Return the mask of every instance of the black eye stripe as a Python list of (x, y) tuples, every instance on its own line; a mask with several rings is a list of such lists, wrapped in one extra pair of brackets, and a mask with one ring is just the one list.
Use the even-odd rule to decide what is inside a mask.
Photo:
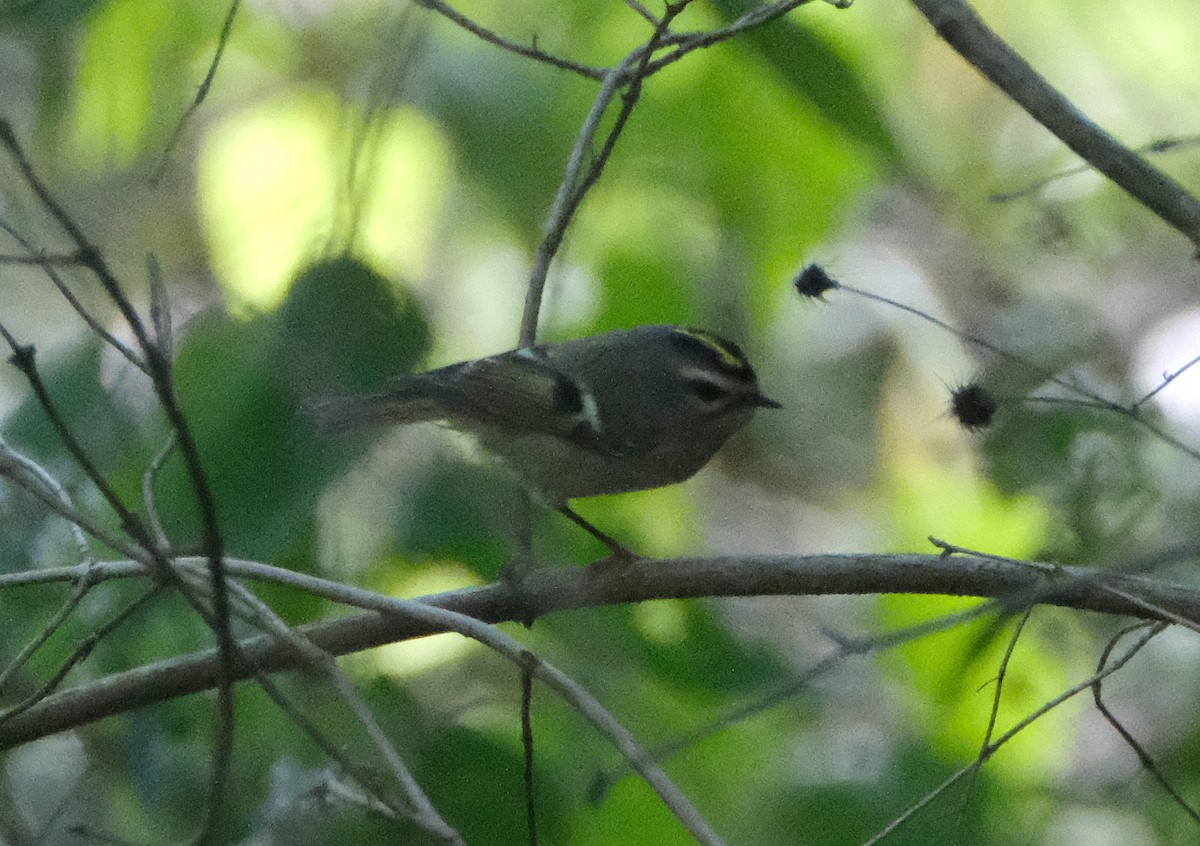
[(700, 379), (686, 379), (684, 383), (691, 393), (704, 402), (714, 402), (729, 396), (730, 392), (724, 387), (711, 381)]

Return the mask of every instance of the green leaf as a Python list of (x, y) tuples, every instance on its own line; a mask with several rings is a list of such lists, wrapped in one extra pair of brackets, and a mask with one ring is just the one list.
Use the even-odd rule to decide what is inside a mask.
[(420, 308), (404, 289), (394, 284), (354, 257), (343, 257), (325, 260), (299, 273), (279, 313), (285, 360), (280, 362), (309, 394), (377, 391), (391, 379), (412, 369), (430, 348), (430, 331)]
[[(742, 33), (734, 43), (752, 48), (796, 93), (847, 134), (893, 163), (899, 163), (900, 153), (881, 113), (877, 107), (879, 97), (870, 93), (860, 81), (856, 68), (840, 55), (821, 37), (790, 18), (786, 17)], [(745, 0), (714, 0), (713, 5), (727, 22), (732, 22), (759, 5)]]

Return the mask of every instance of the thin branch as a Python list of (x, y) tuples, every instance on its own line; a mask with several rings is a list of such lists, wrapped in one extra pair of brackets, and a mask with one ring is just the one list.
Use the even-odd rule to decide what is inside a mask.
[(1108, 593), (1125, 600), (1143, 609), (1155, 618), (1164, 622), (1170, 622), (1200, 633), (1200, 623), (1197, 619), (1185, 617), (1158, 606), (1144, 598), (1132, 595), (1116, 586), (1106, 585), (1102, 588)]
[[(0, 119), (0, 144), (6, 148), (30, 189), (76, 246), (83, 264), (93, 273), (125, 319), (145, 356), (146, 370), (172, 429), (176, 434), (202, 526), (202, 544), (208, 558), (213, 598), (212, 614), (194, 605), (214, 631), (221, 660), (216, 707), (211, 790), (207, 816), (195, 841), (199, 844), (211, 840), (217, 811), (221, 809), (231, 761), (235, 714), (230, 673), (234, 646), (224, 574), (224, 540), (219, 525), (214, 497), (192, 431), (179, 403), (166, 351), (157, 346), (101, 253), (38, 176), (8, 120)], [(13, 362), (22, 369), (66, 446), (120, 518), (123, 531), (148, 550), (165, 579), (172, 576), (162, 552), (155, 547), (151, 533), (125, 505), (105, 479), (99, 475), (56, 411), (36, 372), (32, 347), (19, 347), (6, 329), (0, 330), (14, 351)]]
[(168, 166), (170, 156), (186, 126), (204, 101), (209, 93), (222, 57), (229, 40), (235, 18), (240, 6), (241, 0), (231, 0), (230, 5), (218, 38), (217, 46), (205, 76), (192, 101), (177, 123), (164, 149), (159, 164), (150, 175), (150, 184), (157, 184)]
[[(296, 631), (280, 618), (268, 605), (237, 583), (230, 583), (231, 592), (253, 612), (269, 633), (293, 650), (310, 667), (325, 675), (331, 682), (365, 728), (372, 741), (384, 758), (410, 805), (407, 815), (420, 827), (448, 843), (463, 843), (461, 837), (441, 816), (412, 775), (354, 684), (341, 670), (333, 656)], [(259, 670), (257, 674), (260, 680), (266, 674)]]
[(169, 549), (171, 545), (168, 537), (162, 525), (155, 503), (153, 487), (155, 477), (176, 446), (176, 439), (173, 432), (164, 445), (152, 460), (149, 466), (143, 475), (142, 490), (143, 504), (156, 540), (160, 548)]
[[(9, 681), (48, 640), (60, 627), (95, 585), (90, 576), (90, 570), (86, 570), (76, 584), (75, 589), (51, 619), (0, 673), (0, 693), (3, 693)], [(0, 713), (0, 722), (5, 717)]]
[(625, 4), (653, 27), (659, 27), (660, 19), (638, 0), (625, 0)]
[[(312, 668), (331, 675), (353, 710), (360, 716), (366, 714), (365, 722), (374, 726), (373, 737), (378, 741), (382, 734), (358, 692), (330, 660), (327, 653), (318, 653), (315, 660), (311, 643), (292, 631), (268, 607), (239, 585), (230, 583), (242, 617), (261, 628), (288, 646)], [(28, 581), (0, 579), (0, 589), (18, 584), (42, 584), (60, 581), (87, 579), (92, 586), (110, 578), (145, 577), (148, 565), (138, 561), (100, 563), (64, 568), (27, 571)], [(281, 691), (260, 669), (252, 668), (249, 673), (274, 701), (325, 751), (364, 786), (370, 786), (376, 779), (372, 773), (348, 759), (335, 744), (325, 739), (318, 729), (292, 708)], [(59, 683), (67, 670), (85, 657), (99, 638), (94, 636), (72, 658), (51, 682), (26, 701), (0, 716), (0, 723), (15, 718), (42, 698)], [(447, 843), (459, 843), (457, 835), (435, 814), (403, 814)], [(179, 568), (180, 582), (190, 582), (208, 572), (203, 558), (183, 559)], [(132, 611), (133, 607), (102, 631), (110, 630)], [(390, 743), (383, 738), (384, 745), (390, 747)], [(140, 601), (148, 600), (153, 591)], [(203, 589), (206, 583), (196, 585)]]
[[(20, 487), (25, 488), (29, 482), (42, 487), (54, 495), (58, 502), (73, 515), (77, 513), (69, 494), (57, 479), (44, 467), (12, 446), (0, 436), (0, 475), (6, 476), (14, 480)], [(66, 521), (73, 537), (79, 554), (86, 564), (92, 562), (94, 557), (85, 533), (79, 524), (68, 515)], [(10, 468), (20, 468), (28, 474), (28, 478), (12, 474)]]
[[(1132, 593), (1118, 585), (1109, 581), (1112, 576), (1123, 575), (1139, 572), (1137, 568), (1123, 567), (1101, 570), (1089, 568), (1073, 573), (1067, 568), (1035, 562), (1028, 562), (1001, 556), (997, 556), (952, 544), (931, 536), (929, 540), (936, 546), (942, 548), (944, 556), (963, 554), (1037, 569), (1049, 576), (1048, 585), (1067, 579), (1074, 581), (1077, 587), (1085, 584), (1126, 602), (1145, 613), (1137, 615), (1144, 618), (1173, 623), (1200, 632), (1200, 618), (1185, 615), (1158, 605), (1151, 599)], [(1020, 600), (1012, 606), (1028, 608), (1044, 599), (1037, 591), (1020, 597), (1010, 597), (1010, 604), (1013, 599)]]
[[(1135, 753), (1142, 765), (1170, 796), (1195, 822), (1200, 823), (1200, 813), (1183, 797), (1166, 776), (1148, 752), (1105, 704), (1102, 697), (1102, 682), (1098, 679), (1092, 687), (1094, 703), (1102, 715)], [(1125, 628), (1113, 636), (1106, 646), (1098, 663), (1097, 671), (1103, 671), (1111, 653), (1120, 639), (1138, 629), (1146, 626), (1146, 623), (1139, 623)]]
[(138, 542), (143, 544), (147, 536), (137, 516), (130, 511), (113, 487), (99, 470), (66, 423), (49, 393), (37, 367), (34, 346), (19, 344), (4, 324), (0, 322), (0, 334), (13, 352), (10, 361), (24, 375), (41, 407), (48, 417), (55, 432), (68, 452), (119, 518), (123, 529)]
[[(635, 0), (631, 0), (630, 6), (655, 26), (655, 31), (646, 43), (630, 52), (618, 66), (608, 69), (576, 64), (508, 40), (470, 20), (440, 0), (418, 0), (419, 4), (440, 14), (483, 40), (524, 56), (548, 63), (603, 82), (594, 104), (578, 135), (546, 223), (530, 276), (518, 341), (520, 347), (535, 343), (540, 309), (549, 268), (583, 196), (599, 177), (637, 101), (643, 80), (695, 50), (725, 41), (749, 29), (767, 24), (812, 0), (788, 0), (759, 7), (719, 30), (681, 35), (671, 33), (668, 27), (691, 1), (668, 3), (663, 18), (657, 18)], [(629, 86), (624, 105), (600, 152), (591, 163), (588, 172), (581, 177), (585, 158), (591, 150), (602, 119), (616, 93)], [(657, 60), (653, 58), (655, 52), (670, 45), (672, 51)], [(848, 3), (832, 2), (838, 8)]]
[(962, 0), (912, 0), (914, 6), (924, 15), (947, 44), (1082, 158), (1200, 248), (1200, 202), (1176, 182), (1118, 141), (1084, 115), (1013, 50)]
[[(640, 96), (642, 81), (647, 74), (650, 60), (666, 36), (672, 21), (686, 8), (690, 0), (668, 4), (665, 14), (646, 43), (631, 51), (619, 65), (605, 74), (602, 87), (577, 137), (552, 207), (543, 229), (544, 234), (536, 254), (527, 289), (517, 346), (525, 347), (535, 344), (540, 311), (549, 267), (562, 243), (569, 225), (587, 193), (599, 179)], [(584, 171), (584, 160), (594, 148), (594, 141), (603, 118), (617, 92), (628, 85), (622, 105), (600, 151)]]
[(983, 748), (975, 761), (957, 771), (911, 806), (872, 838), (864, 842), (861, 846), (873, 846), (883, 840), (963, 778), (977, 770), (1004, 745), (1039, 719), (1085, 690), (1124, 667), (1151, 639), (1164, 630), (1167, 624), (1159, 623), (1154, 625), (1124, 654), (1116, 661), (1087, 680), (1066, 690), (1031, 713), (994, 741)]
[[(44, 264), (38, 262), (53, 284), (71, 307), (95, 334), (112, 347), (139, 370), (146, 372), (146, 365), (136, 353), (106, 330), (74, 294), (52, 264)], [(6, 222), (0, 219), (0, 228), (32, 255), (37, 254), (32, 244)], [(79, 254), (73, 257), (73, 264), (79, 264)]]
[(544, 234), (536, 254), (527, 289), (517, 346), (526, 347), (535, 343), (542, 300), (549, 267), (564, 236), (574, 210), (571, 206), (572, 200), (579, 203), (574, 191), (586, 154), (590, 150), (604, 114), (622, 84), (626, 69), (640, 59), (640, 48), (632, 53), (616, 68), (606, 73), (600, 90), (572, 148), (557, 194), (543, 229)]
[(863, 842), (862, 846), (875, 846), (902, 826), (955, 785), (959, 781), (980, 767), (980, 761), (975, 761), (955, 772), (911, 805), (901, 814), (895, 818), (883, 829), (870, 839)]
[[(979, 755), (983, 755), (992, 741), (1001, 706), (1003, 691), (1008, 669), (1017, 644), (1033, 612), (1033, 606), (1027, 607), (1019, 619), (1010, 638), (995, 678), (995, 684), (989, 717)], [(961, 815), (965, 816), (967, 801), (979, 770), (972, 771), (961, 809)]]
[[(658, 760), (664, 760), (735, 724), (743, 722), (794, 698), (818, 679), (838, 669), (851, 658), (882, 653), (930, 635), (956, 627), (997, 610), (997, 604), (985, 602), (965, 611), (946, 615), (882, 634), (865, 637), (851, 638), (829, 634), (837, 645), (836, 650), (776, 688), (747, 703), (735, 707), (718, 717), (654, 747), (649, 751)], [(589, 792), (593, 799), (598, 799), (628, 773), (627, 769), (613, 769), (598, 773)]]
[[(426, 597), (419, 601), (431, 607), (448, 609), (486, 623), (523, 620), (532, 608), (541, 614), (648, 600), (732, 596), (831, 595), (894, 593), (992, 597), (1004, 601), (1012, 597), (1036, 595), (1040, 603), (1153, 620), (1159, 616), (1104, 590), (1114, 586), (1184, 618), (1200, 618), (1200, 590), (1137, 576), (1089, 574), (1088, 568), (1046, 568), (971, 556), (910, 555), (823, 555), (815, 556), (762, 556), (635, 561), (618, 574), (606, 575), (575, 568), (542, 568), (525, 574), (519, 593), (502, 583)], [(55, 694), (0, 730), (0, 750), (109, 716), (212, 687), (217, 658), (210, 652), (170, 659)], [(332, 655), (341, 655), (453, 629), (431, 620), (368, 613), (299, 626), (295, 630)], [(256, 562), (230, 559), (230, 575), (303, 590), (334, 602), (360, 607), (393, 601), (386, 597), (360, 602), (374, 595), (305, 574)], [(292, 649), (269, 635), (242, 641), (245, 659), (266, 673), (302, 665)], [(74, 579), (82, 571), (80, 566), (0, 576), (0, 589)], [(128, 561), (94, 564), (96, 579), (137, 577), (140, 566)], [(204, 557), (177, 558), (179, 568), (202, 568)], [(245, 662), (235, 666), (238, 679), (249, 677)]]
[(831, 279), (832, 288), (881, 303), (916, 316), (948, 332), (966, 343), (988, 351), (1033, 373), (1043, 380), (1085, 399), (1081, 400), (1066, 398), (1031, 396), (1022, 398), (1023, 402), (1066, 403), (1076, 403), (1099, 410), (1115, 413), (1128, 419), (1162, 441), (1190, 458), (1200, 461), (1200, 450), (1183, 442), (1153, 424), (1139, 413), (1139, 403), (1127, 406), (1108, 399), (1086, 388), (1062, 378), (983, 338), (964, 331), (917, 308), (887, 297), (841, 283)]
[[(615, 80), (618, 87), (628, 84), (632, 75), (636, 73), (645, 78), (678, 61), (693, 51), (723, 43), (747, 31), (770, 23), (812, 0), (783, 0), (758, 7), (726, 26), (715, 30), (683, 33), (665, 33), (658, 43), (658, 47), (671, 47), (670, 52), (647, 63), (644, 71), (634, 71), (629, 66), (619, 72)], [(529, 47), (499, 35), (464, 16), (441, 0), (417, 0), (418, 4), (440, 14), (484, 41), (519, 55), (563, 69), (597, 81), (605, 81), (614, 70), (620, 70), (582, 64), (547, 53), (534, 46)], [(659, 27), (663, 21), (636, 0), (626, 0), (627, 5), (655, 27)], [(849, 0), (827, 0), (836, 8), (849, 8)]]
[(723, 841), (630, 732), (583, 688), (551, 664), (530, 652), (512, 638), (472, 617), (418, 601), (396, 599), (356, 588), (329, 582), (325, 587), (338, 595), (338, 601), (389, 615), (397, 615), (417, 623), (441, 626), (484, 644), (519, 667), (528, 667), (533, 675), (558, 694), (589, 721), (625, 757), (687, 830), (702, 844), (720, 846)]
[(50, 268), (61, 266), (83, 266), (83, 258), (79, 253), (53, 255), (43, 253), (27, 255), (0, 254), (0, 264), (7, 265), (30, 266), (46, 267)]
[[(530, 666), (534, 676), (556, 692), (593, 724), (637, 770), (684, 826), (700, 843), (719, 846), (723, 841), (628, 731), (582, 687), (552, 665), (534, 655), (509, 636), (475, 618), (419, 601), (396, 599), (349, 586), (317, 579), (340, 602), (391, 616), (398, 616), (414, 624), (440, 626), (480, 642), (520, 667)], [(253, 655), (247, 647), (246, 655)]]
[[(157, 583), (145, 591), (112, 619), (97, 629), (84, 639), (53, 675), (36, 691), (19, 703), (0, 713), (0, 725), (29, 709), (55, 691), (72, 669), (87, 658), (99, 643), (158, 595), (163, 589), (163, 585)], [(78, 593), (80, 600), (87, 590)]]
[[(136, 560), (143, 569), (152, 567), (152, 560), (149, 553), (75, 508), (69, 501), (65, 501), (44, 483), (44, 479), (36, 475), (17, 458), (20, 454), (0, 440), (0, 475), (9, 479), (22, 489), (36, 498), (51, 511), (70, 523), (74, 531), (81, 531), (132, 559)], [(9, 578), (14, 578), (19, 582), (21, 578), (43, 573), (74, 572), (76, 567), (31, 571), (25, 574), (9, 573), (0, 575), (0, 587)]]
[(579, 63), (559, 57), (541, 50), (534, 45), (526, 46), (493, 32), (458, 12), (442, 0), (414, 0), (417, 4), (441, 15), (460, 27), (484, 41), (521, 56), (548, 64), (554, 67), (575, 73), (590, 79), (599, 80), (605, 76), (605, 69)]
[[(1069, 167), (1017, 189), (993, 193), (989, 199), (995, 203), (1005, 203), (1035, 194), (1053, 182), (1073, 176), (1094, 171), (1093, 165), (1085, 163)], [(1200, 144), (1200, 136), (1189, 136), (1180, 138), (1165, 138), (1133, 148), (1136, 153), (1164, 153)]]
[(1163, 375), (1163, 380), (1152, 390), (1133, 403), (1131, 406), (1135, 411), (1163, 390), (1176, 379), (1200, 362), (1200, 355), (1197, 355), (1173, 372), (1167, 373)]
[(168, 294), (163, 280), (160, 266), (154, 253), (147, 253), (147, 276), (149, 280), (151, 324), (154, 330), (154, 340), (156, 345), (163, 353), (164, 358), (170, 368), (174, 355), (174, 343)]
[[(726, 26), (716, 30), (674, 34), (665, 43), (674, 47), (670, 52), (650, 63), (647, 69), (647, 75), (651, 75), (676, 62), (692, 52), (725, 42), (745, 32), (768, 24), (804, 5), (808, 4), (812, 0), (781, 0), (781, 2), (769, 3), (753, 9)], [(843, 5), (834, 1), (834, 7), (845, 8), (850, 4)]]
[(1032, 611), (1032, 606), (1022, 614), (1010, 638), (1000, 665), (995, 681), (995, 687), (992, 706), (980, 754), (990, 745), (998, 716), (1007, 669), (1021, 635), (1030, 618)]
[(7, 120), (0, 118), (0, 142), (8, 151), (30, 189), (59, 226), (76, 245), (79, 262), (94, 273), (107, 293), (117, 306), (145, 351), (148, 341), (142, 321), (123, 292), (119, 283), (96, 248), (51, 193), (49, 189), (36, 173), (30, 160), (17, 140), (15, 132)]

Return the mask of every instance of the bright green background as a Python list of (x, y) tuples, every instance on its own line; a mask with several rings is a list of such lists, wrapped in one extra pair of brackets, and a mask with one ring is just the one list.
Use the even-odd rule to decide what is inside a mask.
[[(788, 283), (805, 262), (819, 260), (841, 281), (899, 298), (1126, 403), (1137, 396), (1139, 343), (1160, 319), (1195, 305), (1197, 273), (1186, 242), (1112, 187), (1083, 175), (1002, 206), (987, 199), (1074, 163), (1060, 146), (955, 57), (908, 5), (861, 0), (846, 12), (815, 2), (771, 27), (692, 55), (650, 80), (604, 178), (586, 200), (551, 276), (541, 336), (550, 339), (657, 321), (706, 326), (742, 341), (784, 412), (764, 413), (702, 475), (681, 487), (580, 504), (585, 515), (647, 555), (723, 552), (930, 551), (927, 535), (999, 554), (1105, 567), (1196, 544), (1196, 466), (1111, 413), (1017, 401), (1040, 385), (1038, 370), (984, 357), (928, 324), (841, 293), (822, 305), (798, 301)], [(512, 483), (499, 468), (469, 460), (452, 434), (434, 429), (335, 443), (315, 433), (307, 410), (316, 397), (377, 387), (393, 374), (502, 350), (514, 343), (528, 268), (571, 145), (598, 86), (501, 51), (418, 9), (383, 3), (243, 7), (209, 98), (185, 128), (157, 183), (148, 181), (209, 62), (226, 9), (198, 0), (8, 3), (0, 47), (0, 105), (61, 197), (146, 309), (146, 253), (161, 264), (175, 312), (178, 386), (212, 480), (231, 553), (407, 596), (492, 580), (507, 559)], [(977, 752), (1012, 621), (986, 620), (843, 666), (782, 704), (690, 746), (667, 762), (671, 774), (731, 844), (856, 844), (869, 837)], [(889, 630), (973, 604), (965, 600), (892, 596), (659, 603), (558, 615), (512, 632), (587, 687), (648, 745), (667, 742), (778, 686), (834, 648), (823, 629), (847, 635)], [(1180, 843), (1196, 833), (1082, 699), (1051, 715), (892, 837), (895, 843)], [(523, 842), (518, 681), (510, 665), (450, 636), (380, 650), (345, 662), (423, 786), (470, 843)], [(9, 787), (32, 828), (64, 843), (77, 822), (134, 842), (166, 842), (189, 834), (206, 784), (211, 706), (195, 697), (100, 722), (62, 745), (37, 744), (8, 758)], [(1154, 4), (979, 4), (985, 17), (1085, 111), (1131, 145), (1187, 133), (1200, 122), (1200, 29), (1184, 0)], [(36, 343), (51, 389), (100, 465), (132, 503), (166, 431), (143, 383), (90, 341), (36, 270), (0, 265), (0, 312), (21, 341)], [(347, 809), (325, 810), (302, 798), (324, 759), (259, 690), (240, 689), (234, 791), (223, 835), (231, 842), (423, 842), (412, 830)], [(624, 778), (596, 805), (588, 793), (617, 757), (577, 716), (542, 689), (535, 696), (539, 814), (546, 844), (685, 843), (687, 837), (640, 781)], [(1184, 795), (1199, 795), (1196, 643), (1179, 634), (1110, 683), (1111, 695)], [(624, 3), (463, 2), (460, 10), (513, 39), (589, 63), (615, 64), (649, 29)], [(1118, 620), (1037, 609), (1009, 667), (1000, 730), (1090, 673)], [(137, 615), (68, 678), (73, 683), (207, 645), (210, 635), (178, 601), (159, 601)], [(0, 499), (2, 570), (77, 563), (68, 533), (7, 484)], [(5, 438), (55, 472), (83, 507), (111, 521), (9, 371)], [(107, 585), (91, 596), (30, 666), (31, 685), (138, 592), (134, 585)], [(333, 693), (307, 677), (286, 686), (328, 734), (369, 767), (381, 766)], [(7, 657), (37, 632), (66, 596), (61, 586), (0, 593)], [(948, 389), (980, 375), (1005, 400), (995, 428), (965, 435), (947, 415)], [(155, 483), (157, 507), (174, 542), (193, 549), (199, 530), (179, 461), (171, 459)], [(6, 162), (0, 174), (0, 216), (51, 252), (64, 244)], [(600, 549), (557, 516), (537, 515), (538, 552), (555, 566), (587, 563)], [(288, 620), (318, 619), (337, 610), (289, 591), (263, 591)], [(717, 27), (747, 6), (726, 0), (688, 9), (680, 29)], [(1155, 160), (1187, 184), (1198, 183), (1195, 153), (1186, 149)], [(71, 275), (84, 301), (111, 317), (92, 279)]]

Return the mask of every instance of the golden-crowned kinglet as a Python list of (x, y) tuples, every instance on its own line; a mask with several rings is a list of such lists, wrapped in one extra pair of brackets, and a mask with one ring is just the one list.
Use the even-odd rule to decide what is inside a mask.
[(555, 343), (537, 345), (399, 378), (384, 393), (327, 401), (317, 411), (327, 428), (337, 431), (368, 425), (442, 421), (477, 436), (482, 445), (505, 462), (546, 502), (601, 540), (615, 555), (630, 556), (625, 548), (580, 517), (566, 504), (572, 498), (641, 490), (680, 482), (695, 474), (759, 407), (781, 407), (760, 392), (756, 374), (738, 346), (704, 330), (664, 325), (648, 325)]

